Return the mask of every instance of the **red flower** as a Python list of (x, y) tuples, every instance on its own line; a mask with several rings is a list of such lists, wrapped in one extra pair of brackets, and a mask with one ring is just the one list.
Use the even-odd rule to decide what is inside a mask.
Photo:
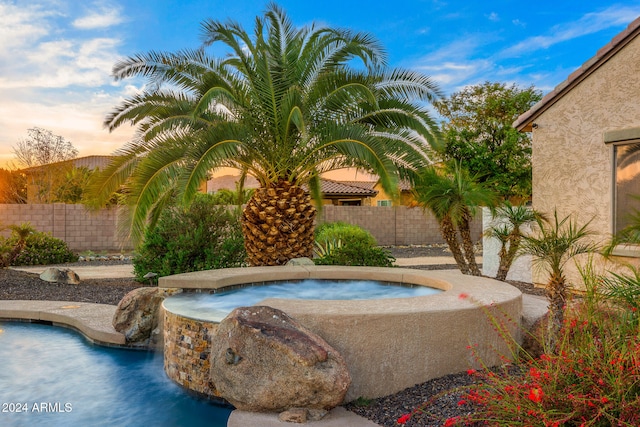
[(411, 414), (405, 414), (398, 418), (397, 423), (400, 424), (406, 424), (409, 420), (411, 418)]
[(458, 402), (458, 406), (461, 406), (466, 404), (467, 403), (466, 400), (463, 399)]
[(444, 427), (454, 427), (457, 422), (459, 418), (460, 417), (453, 417), (447, 419), (444, 424)]
[(472, 375), (476, 373), (477, 371), (474, 369), (471, 369), (467, 370), (467, 373), (468, 375)]
[(535, 403), (537, 403), (541, 402), (544, 395), (543, 390), (540, 388), (531, 388), (528, 395), (528, 398)]
[(609, 400), (606, 396), (601, 398), (601, 403), (608, 403), (609, 401)]

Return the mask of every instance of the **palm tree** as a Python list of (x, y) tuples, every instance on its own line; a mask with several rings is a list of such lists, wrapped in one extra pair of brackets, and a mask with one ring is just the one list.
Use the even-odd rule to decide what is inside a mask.
[[(429, 163), (429, 153), (439, 146), (437, 126), (424, 105), (440, 97), (440, 92), (428, 77), (412, 71), (385, 68), (385, 55), (378, 43), (370, 35), (311, 25), (297, 29), (278, 6), (270, 4), (264, 18), (256, 17), (254, 33), (250, 35), (238, 23), (207, 20), (202, 25), (203, 49), (173, 53), (150, 53), (134, 56), (116, 64), (114, 74), (117, 80), (139, 75), (151, 80), (143, 92), (125, 101), (105, 121), (111, 131), (126, 122), (137, 125), (140, 137), (122, 149), (118, 158), (95, 182), (92, 190), (100, 202), (125, 183), (132, 211), (130, 228), (133, 239), (139, 238), (147, 223), (152, 225), (160, 211), (173, 197), (187, 206), (206, 173), (221, 167), (231, 167), (254, 176), (260, 184), (243, 211), (242, 222), (249, 262), (254, 265), (281, 264), (294, 257), (311, 256), (313, 249), (313, 229), (316, 210), (303, 186), (307, 186), (314, 199), (320, 200), (319, 179), (321, 173), (345, 167), (361, 168), (379, 175), (385, 190), (393, 192), (399, 179), (410, 177), (413, 172)], [(211, 58), (204, 49), (215, 42), (226, 46), (230, 54), (222, 58)], [(350, 65), (359, 60), (365, 67), (354, 68)]]
[(475, 253), (470, 228), (470, 222), (475, 214), (477, 207), (482, 206), (494, 207), (497, 197), (493, 192), (469, 176), (468, 172), (456, 161), (439, 168), (429, 167), (423, 170), (414, 187), (414, 195), (416, 202), (424, 208), (431, 210), (439, 222), (442, 236), (447, 243), (460, 270), (463, 274), (480, 275), (480, 271), (475, 259)]
[(546, 285), (546, 292), (549, 303), (549, 318), (546, 348), (552, 351), (564, 320), (564, 309), (566, 301), (568, 284), (564, 274), (564, 268), (567, 262), (580, 254), (596, 251), (596, 246), (588, 240), (592, 233), (588, 228), (590, 222), (582, 226), (577, 225), (576, 221), (568, 216), (559, 221), (557, 211), (554, 210), (553, 222), (545, 220), (541, 215), (536, 220), (539, 230), (538, 234), (523, 235), (520, 249), (521, 253), (532, 255), (535, 263), (540, 267), (545, 269), (550, 276)]
[(489, 228), (484, 235), (497, 239), (501, 244), (501, 248), (498, 255), (500, 259), (496, 279), (504, 281), (514, 260), (517, 256), (522, 238), (522, 226), (534, 223), (541, 214), (523, 205), (512, 205), (509, 201), (505, 201), (503, 205), (496, 209), (496, 217), (506, 220), (506, 222)]

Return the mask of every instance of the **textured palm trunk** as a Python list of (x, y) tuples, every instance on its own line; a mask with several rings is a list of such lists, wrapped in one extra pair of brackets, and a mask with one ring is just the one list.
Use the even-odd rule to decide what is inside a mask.
[(469, 274), (469, 269), (466, 261), (465, 260), (459, 244), (456, 231), (449, 217), (444, 217), (440, 222), (440, 227), (441, 233), (451, 252), (460, 270), (464, 274)]
[(546, 288), (546, 292), (549, 303), (549, 308), (548, 327), (546, 341), (547, 351), (554, 352), (556, 343), (564, 320), (564, 312), (566, 301), (566, 282), (562, 273), (554, 272), (551, 276)]
[(469, 269), (470, 274), (476, 276), (480, 276), (480, 271), (475, 259), (475, 253), (471, 236), (469, 221), (469, 214), (464, 214), (459, 226), (461, 238), (465, 256)]
[(509, 248), (500, 253), (500, 261), (497, 274), (496, 279), (504, 281), (506, 278), (515, 258), (520, 245), (521, 239), (520, 235), (512, 235), (509, 240)]
[(243, 211), (242, 224), (249, 264), (256, 266), (262, 266), (281, 265), (294, 258), (303, 257), (311, 257), (313, 252), (313, 226), (316, 214), (316, 209), (311, 203), (310, 197), (299, 186), (293, 185), (287, 181), (282, 180), (267, 187), (256, 190)]

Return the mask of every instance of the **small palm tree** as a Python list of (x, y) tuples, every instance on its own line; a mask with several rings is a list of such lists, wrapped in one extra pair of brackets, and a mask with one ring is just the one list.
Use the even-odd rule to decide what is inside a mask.
[(541, 214), (523, 205), (512, 205), (509, 201), (505, 201), (502, 206), (496, 209), (496, 218), (504, 219), (506, 222), (500, 224), (489, 228), (484, 235), (497, 239), (501, 245), (499, 253), (499, 267), (496, 275), (496, 279), (504, 281), (506, 278), (512, 264), (517, 256), (522, 238), (522, 226), (534, 223)]
[[(297, 29), (278, 6), (270, 4), (264, 18), (256, 18), (253, 36), (234, 22), (205, 21), (202, 25), (204, 45), (202, 49), (169, 54), (153, 52), (129, 58), (115, 65), (114, 74), (119, 79), (135, 76), (148, 77), (151, 81), (144, 92), (127, 100), (106, 119), (110, 131), (127, 122), (138, 126), (141, 137), (120, 151), (120, 156), (94, 181), (93, 194), (105, 201), (113, 192), (125, 184), (132, 209), (131, 232), (134, 242), (142, 236), (145, 226), (152, 224), (165, 205), (174, 199), (185, 205), (189, 204), (206, 174), (221, 167), (231, 167), (255, 177), (260, 184), (243, 210), (242, 225), (249, 262), (253, 265), (278, 265), (296, 257), (311, 256), (314, 247), (313, 232), (316, 210), (310, 196), (320, 201), (320, 176), (323, 172), (348, 167), (360, 168), (378, 175), (385, 190), (395, 193), (398, 182), (429, 163), (429, 153), (440, 144), (437, 127), (425, 105), (440, 97), (440, 92), (427, 76), (411, 71), (385, 68), (385, 55), (378, 42), (366, 34), (312, 25)], [(223, 44), (230, 54), (223, 58), (211, 58), (204, 49), (214, 43)], [(350, 67), (356, 59), (362, 62), (364, 69)]]
[(588, 240), (592, 233), (588, 228), (590, 222), (579, 227), (575, 220), (568, 216), (560, 220), (556, 211), (554, 209), (553, 222), (546, 220), (541, 216), (535, 218), (539, 229), (537, 234), (523, 235), (520, 249), (521, 253), (532, 255), (534, 262), (540, 267), (545, 269), (550, 276), (546, 285), (546, 294), (549, 301), (549, 318), (547, 338), (547, 349), (553, 350), (559, 331), (563, 324), (568, 285), (564, 272), (564, 268), (567, 262), (578, 255), (592, 252), (596, 250), (596, 245)]
[(494, 207), (498, 197), (493, 192), (470, 176), (466, 170), (462, 168), (458, 161), (439, 168), (435, 167), (426, 168), (419, 177), (414, 188), (414, 196), (418, 204), (432, 212), (439, 222), (442, 236), (448, 245), (459, 268), (463, 274), (480, 275), (480, 271), (475, 259), (475, 253), (470, 228), (470, 222), (479, 206)]

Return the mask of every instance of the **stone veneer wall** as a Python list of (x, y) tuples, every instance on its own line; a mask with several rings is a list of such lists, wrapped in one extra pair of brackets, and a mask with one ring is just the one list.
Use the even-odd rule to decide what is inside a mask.
[(212, 397), (219, 396), (214, 386), (210, 380), (210, 355), (211, 347), (210, 338), (217, 327), (217, 323), (191, 319), (163, 310), (165, 314), (164, 323), (164, 363), (165, 371), (170, 379), (189, 390), (193, 391), (206, 397)]

